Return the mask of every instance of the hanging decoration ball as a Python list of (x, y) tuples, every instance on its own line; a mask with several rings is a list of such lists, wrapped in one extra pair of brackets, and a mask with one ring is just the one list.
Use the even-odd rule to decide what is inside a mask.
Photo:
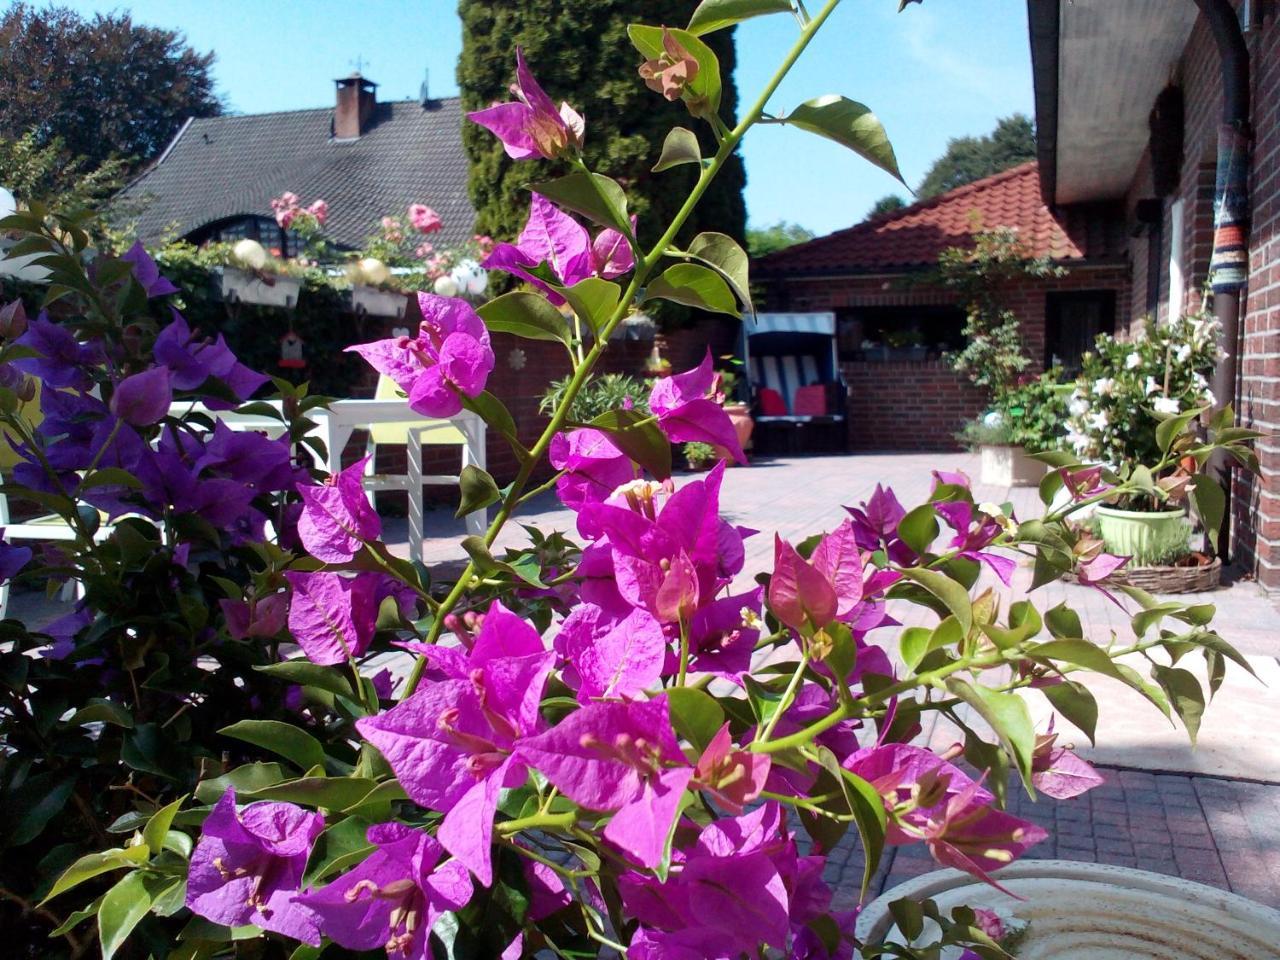
[(253, 270), (261, 270), (266, 266), (268, 259), (267, 251), (260, 243), (252, 239), (246, 238), (237, 242), (232, 249), (232, 258), (235, 263), (243, 267)]
[(475, 259), (467, 259), (462, 261), (452, 270), (451, 275), (462, 293), (471, 296), (481, 296), (486, 292), (488, 283), (487, 273)]
[(443, 297), (454, 297), (458, 295), (459, 291), (459, 285), (455, 278), (448, 273), (437, 278), (434, 282), (433, 289), (436, 294)]
[(370, 257), (359, 261), (360, 272), (366, 283), (377, 286), (386, 283), (390, 277), (390, 270), (384, 262), (376, 258)]

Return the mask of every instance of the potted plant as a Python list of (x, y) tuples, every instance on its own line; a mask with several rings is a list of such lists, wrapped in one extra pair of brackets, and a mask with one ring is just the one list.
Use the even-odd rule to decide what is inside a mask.
[(915, 361), (924, 360), (927, 356), (927, 348), (924, 344), (920, 330), (914, 327), (888, 329), (883, 334), (883, 339), (887, 349), (886, 358), (911, 360)]
[[(1069, 397), (1066, 440), (1078, 457), (1105, 464), (1114, 475), (1138, 481), (1135, 492), (1113, 495), (1094, 509), (1098, 536), (1107, 551), (1132, 557), (1133, 577), (1139, 568), (1209, 567), (1205, 575), (1216, 585), (1219, 567), (1211, 560), (1186, 562), (1189, 551), (1180, 551), (1188, 526), (1188, 506), (1198, 514), (1202, 528), (1212, 541), (1216, 539), (1217, 524), (1204, 515), (1205, 506), (1221, 496), (1215, 481), (1201, 471), (1205, 460), (1190, 447), (1182, 457), (1170, 444), (1176, 428), (1198, 422), (1216, 404), (1207, 381), (1221, 356), (1218, 340), (1219, 324), (1206, 310), (1162, 324), (1145, 323), (1140, 333), (1126, 342), (1103, 334), (1083, 357), (1082, 370)], [(1185, 576), (1173, 576), (1170, 590)], [(1142, 465), (1159, 463), (1153, 472)]]
[(682, 452), (689, 470), (696, 472), (708, 470), (714, 465), (721, 460), (714, 445), (708, 443), (695, 441), (683, 443)]
[(1032, 486), (1040, 483), (1046, 471), (1045, 464), (1031, 455), (1054, 450), (1062, 445), (1060, 422), (1066, 413), (1063, 392), (1055, 370), (1034, 378), (1024, 378), (1015, 386), (997, 391), (992, 407), (980, 417), (965, 423), (957, 438), (966, 447), (979, 452), (981, 459), (981, 481), (994, 486)]
[(215, 292), (228, 303), (245, 303), (289, 309), (296, 306), (303, 282), (299, 278), (288, 275), (282, 262), (268, 253), (257, 240), (243, 239), (226, 248), (226, 262), (214, 268)]
[[(751, 414), (750, 404), (742, 401), (742, 379), (740, 373), (743, 364), (740, 359), (731, 354), (720, 358), (727, 366), (719, 371), (720, 381), (720, 392), (725, 398), (723, 408), (733, 425), (741, 448), (745, 451), (750, 449), (755, 422)], [(736, 463), (728, 451), (718, 447), (717, 453), (729, 464)]]

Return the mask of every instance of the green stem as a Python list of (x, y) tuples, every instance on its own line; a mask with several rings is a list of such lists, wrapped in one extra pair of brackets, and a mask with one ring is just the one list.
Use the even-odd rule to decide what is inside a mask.
[(577, 820), (577, 811), (567, 811), (562, 813), (554, 814), (540, 813), (503, 822), (496, 825), (498, 831), (505, 835), (510, 835), (523, 830), (560, 827), (571, 827)]
[[(608, 321), (599, 330), (595, 342), (571, 377), (560, 403), (543, 432), (523, 460), (517, 476), (485, 535), (485, 545), (490, 547), (513, 512), (537, 464), (545, 454), (556, 434), (563, 428), (574, 400), (606, 349), (611, 334), (630, 311), (646, 281), (744, 135), (760, 118), (769, 100), (818, 30), (838, 4), (840, 0), (827, 0), (821, 12), (805, 26), (785, 59), (749, 111), (723, 140), (710, 163), (703, 167), (693, 188), (666, 230), (650, 250), (637, 260), (632, 277)], [(462, 598), (476, 572), (475, 563), (470, 561), (459, 579), (439, 606), (425, 642), (431, 644), (438, 642), (444, 619)], [(401, 699), (407, 698), (415, 691), (426, 666), (426, 658), (420, 655), (408, 678)], [(583, 170), (589, 172), (580, 158), (573, 162)], [(598, 190), (598, 185), (593, 176), (589, 181)]]
[(677, 682), (677, 686), (684, 687), (686, 683), (688, 664), (690, 655), (689, 630), (688, 623), (685, 617), (681, 616), (680, 621), (680, 655)]
[(784, 692), (774, 713), (756, 740), (762, 743), (768, 742), (782, 716), (793, 702), (797, 691), (809, 661), (809, 649), (804, 649), (800, 660)]

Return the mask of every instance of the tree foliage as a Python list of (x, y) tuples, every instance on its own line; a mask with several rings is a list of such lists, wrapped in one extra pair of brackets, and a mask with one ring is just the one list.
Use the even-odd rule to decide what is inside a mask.
[(867, 215), (868, 218), (896, 211), (902, 209), (909, 204), (903, 197), (898, 194), (888, 194), (879, 198), (872, 206)]
[[(626, 34), (627, 24), (638, 21), (684, 26), (696, 4), (684, 0), (528, 0), (518, 3), (459, 0), (464, 42), (457, 73), (465, 110), (475, 110), (509, 98), (517, 44), (537, 70), (539, 80), (556, 101), (567, 100), (586, 120), (585, 160), (592, 169), (616, 179), (626, 189), (642, 243), (652, 243), (682, 204), (697, 176), (697, 165), (685, 164), (654, 174), (651, 169), (672, 124), (699, 129), (681, 102), (665, 103), (637, 80), (640, 59)], [(495, 138), (474, 123), (465, 125), (463, 137), (470, 164), (470, 193), (477, 212), (477, 230), (505, 240), (519, 233), (529, 207), (527, 185), (552, 178), (555, 165), (546, 161), (511, 161)], [(680, 233), (684, 241), (704, 230), (715, 230), (743, 241), (745, 228), (745, 169), (739, 156), (728, 162)], [(731, 124), (736, 113), (737, 90), (732, 81), (735, 58), (733, 30), (722, 30), (704, 37), (719, 59), (724, 86), (720, 116)], [(714, 153), (713, 139), (700, 129), (704, 157)]]
[(760, 257), (794, 245), (805, 242), (814, 238), (814, 232), (801, 225), (785, 221), (779, 221), (771, 225), (758, 228), (748, 228), (746, 232), (747, 249), (752, 257)]
[(17, 3), (0, 18), (0, 136), (13, 141), (31, 131), (38, 146), (47, 146), (58, 140), (71, 157), (84, 158), (85, 169), (95, 169), (117, 156), (138, 164), (152, 158), (168, 143), (186, 117), (216, 115), (222, 111), (209, 73), (215, 55), (194, 51), (179, 32), (137, 24), (127, 12), (100, 13), (87, 20), (68, 7), (36, 7)]
[(929, 168), (917, 192), (918, 199), (929, 198), (1035, 158), (1036, 144), (1034, 123), (1020, 112), (1009, 117), (1000, 119), (991, 134), (977, 137), (969, 136), (950, 139), (945, 153)]
[(0, 138), (0, 184), (9, 189), (23, 202), (37, 201), (67, 209), (82, 207), (95, 207), (115, 193), (124, 184), (125, 164), (121, 159), (111, 159), (94, 168), (84, 157), (72, 157), (59, 137), (41, 145), (35, 133), (29, 131), (16, 139)]

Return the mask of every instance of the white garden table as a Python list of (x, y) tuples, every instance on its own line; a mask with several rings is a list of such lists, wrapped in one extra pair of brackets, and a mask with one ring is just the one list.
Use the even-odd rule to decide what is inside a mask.
[[(344, 399), (331, 402), (328, 407), (308, 411), (307, 416), (316, 422), (316, 427), (310, 434), (323, 442), (327, 454), (323, 459), (308, 448), (314, 460), (331, 474), (341, 471), (343, 451), (355, 430), (367, 430), (380, 424), (404, 424), (407, 450), (407, 466), (405, 475), (392, 478), (372, 476), (366, 478), (367, 489), (406, 489), (408, 496), (408, 534), (410, 559), (421, 560), (424, 529), (423, 484), (459, 484), (458, 475), (423, 475), (423, 431), (447, 421), (427, 420), (410, 408), (406, 398), (391, 399)], [(243, 414), (232, 411), (213, 411), (201, 404), (182, 402), (173, 405), (170, 412), (176, 417), (198, 412), (223, 422), (234, 431), (262, 431), (272, 437), (283, 435), (285, 427), (281, 421), (265, 413)], [(486, 467), (486, 425), (478, 415), (465, 410), (446, 422), (458, 429), (466, 440), (461, 454), (463, 466)], [(482, 535), (487, 527), (486, 511), (477, 510), (465, 517), (468, 534)], [(281, 401), (267, 401), (280, 410)]]

